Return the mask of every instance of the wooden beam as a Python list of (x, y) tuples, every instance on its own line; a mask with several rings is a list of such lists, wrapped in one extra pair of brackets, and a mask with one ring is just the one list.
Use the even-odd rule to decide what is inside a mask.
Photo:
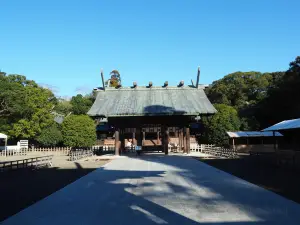
[(116, 129), (115, 132), (115, 155), (119, 155), (120, 154), (119, 151), (119, 129)]
[(190, 153), (190, 128), (188, 127), (186, 127), (186, 143), (187, 153)]

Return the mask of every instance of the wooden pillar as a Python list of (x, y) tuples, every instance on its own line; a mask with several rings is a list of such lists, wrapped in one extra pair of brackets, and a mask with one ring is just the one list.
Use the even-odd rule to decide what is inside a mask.
[(162, 147), (162, 151), (165, 152), (165, 127), (163, 126), (161, 126), (161, 133)]
[(274, 146), (275, 156), (276, 154), (275, 158), (276, 156), (276, 165), (279, 165), (280, 163), (279, 155), (276, 147), (276, 144), (275, 131), (273, 131)]
[(165, 136), (164, 134), (165, 138), (165, 154), (168, 155), (168, 149), (169, 137), (169, 133), (168, 129), (165, 129)]
[(276, 152), (276, 143), (277, 141), (276, 140), (275, 131), (273, 131), (274, 145), (274, 149)]
[(179, 141), (180, 151), (182, 151), (183, 145), (183, 132), (182, 128), (180, 128), (179, 133)]
[(123, 128), (120, 132), (120, 143), (121, 141), (120, 145), (121, 143), (120, 148), (120, 154), (122, 154), (124, 152), (125, 148), (125, 138), (124, 140), (125, 134), (124, 135), (125, 131)]
[(135, 132), (133, 132), (132, 135), (132, 144), (135, 145), (136, 145), (135, 140)]
[(158, 146), (160, 141), (159, 138), (159, 132), (157, 132), (157, 144)]
[(119, 129), (116, 129), (115, 132), (115, 155), (119, 155)]
[(187, 153), (187, 149), (186, 140), (186, 129), (184, 129), (183, 134), (183, 144), (184, 148), (183, 152), (186, 153)]
[(145, 139), (145, 132), (143, 130), (142, 134), (143, 132), (143, 140), (142, 138), (143, 142), (142, 140), (142, 145), (144, 145)]
[(188, 127), (186, 127), (186, 143), (187, 153), (190, 153), (190, 128)]
[(235, 142), (234, 138), (232, 138), (233, 150), (235, 150)]

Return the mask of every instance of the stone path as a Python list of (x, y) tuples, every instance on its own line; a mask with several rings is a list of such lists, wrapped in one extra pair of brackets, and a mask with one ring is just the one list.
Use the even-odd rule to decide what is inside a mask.
[(4, 221), (3, 225), (23, 224), (38, 225), (80, 224), (85, 225), (116, 225), (123, 224), (134, 225), (163, 224), (178, 224), (182, 225), (201, 224), (213, 225), (218, 224), (230, 225), (255, 224), (300, 224), (300, 205), (259, 187), (188, 157), (175, 156), (144, 155), (140, 157), (121, 157), (113, 160), (109, 163), (26, 209)]

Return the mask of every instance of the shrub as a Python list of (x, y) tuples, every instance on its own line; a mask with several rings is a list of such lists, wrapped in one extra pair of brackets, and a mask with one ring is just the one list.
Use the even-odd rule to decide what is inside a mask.
[(232, 107), (227, 105), (221, 104), (215, 104), (214, 106), (217, 110), (218, 111), (215, 115), (210, 118), (203, 118), (203, 122), (205, 129), (205, 133), (204, 137), (207, 142), (213, 144), (221, 145), (225, 145), (229, 144), (229, 139), (226, 133), (226, 131), (236, 131), (240, 129), (241, 123), (236, 110)]
[(65, 146), (74, 147), (88, 147), (92, 146), (95, 142), (96, 138), (96, 134), (94, 121), (88, 116), (86, 115), (72, 115), (64, 119), (62, 124), (62, 128), (63, 142)]
[(62, 134), (58, 127), (58, 125), (54, 123), (50, 126), (42, 130), (40, 135), (38, 136), (37, 141), (41, 144), (45, 146), (55, 146), (61, 143), (63, 139), (62, 138)]

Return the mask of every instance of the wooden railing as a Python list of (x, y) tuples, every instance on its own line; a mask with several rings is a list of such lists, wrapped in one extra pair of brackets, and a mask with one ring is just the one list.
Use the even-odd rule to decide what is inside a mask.
[(237, 157), (237, 153), (234, 149), (221, 147), (216, 146), (212, 145), (203, 145), (202, 148), (203, 146), (202, 152), (208, 154), (218, 157), (231, 158), (235, 158)]
[(70, 161), (74, 161), (84, 158), (86, 158), (94, 155), (93, 154), (94, 149), (92, 148), (87, 148), (85, 149), (72, 149), (69, 154), (69, 159)]
[(52, 166), (52, 161), (53, 155), (48, 155), (50, 156), (46, 156), (30, 158), (19, 160), (8, 161), (0, 162), (0, 171), (4, 171), (8, 170), (26, 168), (30, 167), (33, 168), (37, 168), (47, 166)]

